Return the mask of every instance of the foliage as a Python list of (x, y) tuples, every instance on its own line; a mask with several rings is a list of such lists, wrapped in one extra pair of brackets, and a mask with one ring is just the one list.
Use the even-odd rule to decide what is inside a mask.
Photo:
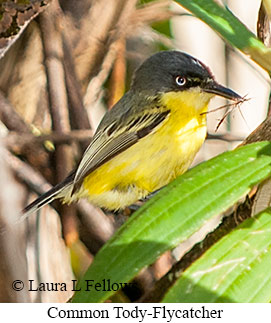
[[(174, 247), (179, 243), (185, 240), (200, 228), (207, 220), (224, 211), (247, 193), (255, 185), (271, 174), (271, 144), (264, 142), (242, 147), (231, 152), (227, 152), (197, 166), (180, 177), (170, 184), (136, 212), (106, 244), (100, 251), (84, 277), (78, 287), (83, 287), (81, 292), (75, 294), (73, 302), (96, 302), (106, 300), (114, 291), (101, 290), (88, 292), (84, 291), (85, 281), (92, 279), (99, 284), (104, 279), (109, 279), (113, 282), (117, 283), (130, 281), (141, 269), (150, 264), (163, 252)], [(243, 238), (241, 232), (239, 238)]]
[[(246, 220), (240, 225), (234, 222), (232, 226), (226, 228), (222, 235), (216, 235), (224, 222), (209, 236), (217, 238), (207, 244), (208, 237), (195, 246), (163, 277), (156, 283), (154, 291), (160, 292), (158, 299), (167, 302), (271, 302), (270, 249), (270, 208), (250, 219), (252, 206), (242, 202), (248, 193), (253, 198), (251, 189), (269, 178), (271, 170), (271, 134), (263, 137), (256, 131), (249, 141), (267, 141), (244, 146), (216, 157), (195, 167), (163, 189), (132, 215), (129, 219), (102, 248), (97, 254), (98, 249), (109, 239), (116, 227), (115, 216), (107, 217), (102, 211), (84, 202), (73, 206), (58, 206), (65, 246), (61, 237), (58, 214), (49, 207), (41, 210), (41, 214), (30, 221), (35, 230), (29, 230), (29, 223), (22, 224), (31, 234), (21, 241), (21, 235), (16, 234), (14, 245), (9, 243), (9, 229), (2, 236), (3, 262), (10, 264), (4, 271), (0, 271), (0, 280), (9, 290), (12, 282), (19, 277), (14, 268), (21, 268), (27, 282), (27, 268), (34, 268), (45, 281), (65, 277), (70, 283), (74, 275), (82, 277), (72, 301), (77, 302), (123, 301), (130, 299), (123, 293), (105, 289), (86, 291), (86, 281), (90, 280), (99, 285), (104, 280), (117, 284), (131, 282), (145, 268), (154, 263), (159, 256), (188, 239), (213, 218), (232, 213), (227, 219), (232, 219), (247, 205)], [(172, 48), (170, 23), (169, 19), (177, 13), (169, 11), (169, 1), (137, 0), (114, 0), (108, 8), (108, 0), (88, 0), (79, 2), (75, 7), (73, 0), (57, 1), (35, 1), (0, 1), (0, 57), (6, 54), (0, 63), (0, 119), (9, 132), (5, 142), (10, 152), (2, 151), (3, 159), (25, 185), (25, 190), (41, 194), (51, 185), (64, 179), (73, 162), (74, 151), (84, 151), (93, 133), (89, 131), (90, 125), (95, 129), (98, 122), (93, 111), (97, 106), (98, 114), (103, 114), (105, 108), (100, 99), (108, 96), (108, 106), (112, 106), (123, 93), (126, 82), (140, 61), (158, 49)], [(213, 0), (174, 0), (180, 5), (205, 22), (231, 46), (249, 56), (267, 71), (271, 72), (271, 52), (227, 7), (223, 7)], [(71, 287), (68, 294), (40, 294), (38, 301), (51, 300), (64, 301), (70, 298)], [(9, 299), (4, 288), (0, 296), (0, 301), (30, 300), (30, 295), (17, 293)], [(12, 213), (16, 208), (0, 212), (0, 222), (8, 223), (13, 230)], [(270, 1), (262, 0), (263, 18), (270, 17)], [(13, 259), (19, 246), (22, 261), (14, 266)], [(261, 135), (271, 129), (271, 118), (261, 129)], [(11, 205), (4, 199), (7, 189), (0, 194), (1, 205)], [(56, 153), (48, 152), (48, 142)], [(33, 259), (25, 259), (30, 249), (31, 254)], [(262, 27), (263, 37), (258, 33), (262, 40), (267, 35)], [(205, 245), (201, 252), (197, 252), (200, 245)], [(164, 279), (170, 280), (170, 284), (164, 284)], [(18, 196), (15, 190), (10, 196)], [(21, 250), (21, 246), (26, 246), (27, 250)], [(186, 265), (181, 267), (182, 261), (186, 261)], [(19, 38), (15, 46), (10, 46)], [(56, 276), (55, 267), (59, 269)]]
[(252, 218), (248, 219), (212, 247), (196, 262), (187, 270), (170, 290), (164, 298), (162, 302), (266, 302), (270, 302), (271, 294), (271, 276), (269, 268), (271, 261), (271, 243), (270, 239), (271, 223), (271, 210), (269, 209)]
[[(270, 175), (270, 143), (259, 143), (240, 148), (232, 152), (225, 153), (196, 167), (183, 175), (164, 189), (132, 216), (98, 254), (79, 286), (83, 286), (83, 280), (92, 279), (99, 283), (105, 277), (115, 282), (128, 282), (142, 269), (153, 262), (163, 252), (171, 249), (179, 243), (185, 240), (200, 228), (208, 220), (233, 205), (255, 185)], [(271, 298), (270, 288), (271, 278), (267, 273), (267, 267), (270, 262), (270, 209), (252, 218), (247, 220), (215, 244), (186, 270), (172, 287), (165, 291), (164, 302), (268, 302)], [(232, 46), (242, 51), (267, 70), (271, 71), (271, 51), (227, 9), (222, 7), (212, 0), (174, 0), (186, 8), (216, 31)], [(73, 299), (74, 302), (90, 301), (95, 302), (104, 301), (114, 293), (113, 291), (94, 292), (89, 293), (78, 292)]]
[(237, 17), (232, 14), (229, 10), (220, 6), (213, 0), (174, 0), (178, 3), (190, 11), (196, 16), (205, 22), (225, 39), (229, 43), (234, 47), (239, 49), (249, 56), (269, 72), (271, 69), (271, 49), (267, 48), (252, 32), (248, 30), (246, 26), (240, 22)]

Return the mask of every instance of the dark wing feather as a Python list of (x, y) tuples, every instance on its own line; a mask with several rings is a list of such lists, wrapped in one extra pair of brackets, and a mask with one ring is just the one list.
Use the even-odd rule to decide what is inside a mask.
[[(86, 176), (103, 164), (138, 142), (142, 138), (148, 135), (155, 128), (165, 120), (170, 112), (166, 108), (159, 105), (159, 99), (155, 97), (146, 97), (138, 92), (135, 103), (134, 93), (127, 92), (119, 102), (105, 116), (101, 122), (89, 146), (85, 152), (77, 170), (72, 172), (65, 180), (51, 189), (25, 208), (23, 212), (25, 217), (30, 213), (55, 199), (68, 187), (73, 187), (73, 193), (77, 190)], [(149, 107), (146, 112), (146, 105)]]
[(85, 177), (103, 164), (130, 147), (136, 143), (142, 138), (148, 135), (156, 127), (164, 121), (168, 115), (170, 111), (166, 110), (162, 111), (153, 111), (146, 116), (144, 113), (139, 119), (137, 116), (137, 124), (132, 120), (122, 129), (117, 129), (108, 136), (106, 129), (97, 133), (84, 155), (77, 170), (74, 180), (74, 184), (73, 193), (77, 191), (81, 185), (82, 182)]
[(63, 189), (65, 189), (67, 186), (72, 185), (74, 179), (75, 173), (75, 171), (72, 171), (69, 176), (65, 178), (62, 182), (51, 188), (50, 190), (43, 194), (23, 209), (23, 212), (24, 216), (22, 219), (28, 216), (28, 214), (32, 213), (34, 211), (39, 209), (43, 206), (53, 201)]

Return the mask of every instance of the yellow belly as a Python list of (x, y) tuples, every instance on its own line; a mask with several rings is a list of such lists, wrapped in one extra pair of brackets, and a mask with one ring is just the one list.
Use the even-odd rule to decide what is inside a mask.
[(87, 196), (91, 202), (101, 207), (118, 210), (125, 207), (148, 195), (150, 193), (162, 187), (187, 170), (204, 141), (206, 134), (206, 117), (199, 114), (207, 109), (208, 99), (200, 109), (192, 110), (185, 114), (178, 110), (173, 110), (167, 120), (153, 133), (143, 138), (137, 143), (100, 167), (85, 178), (83, 182), (83, 186), (79, 193), (82, 196)]

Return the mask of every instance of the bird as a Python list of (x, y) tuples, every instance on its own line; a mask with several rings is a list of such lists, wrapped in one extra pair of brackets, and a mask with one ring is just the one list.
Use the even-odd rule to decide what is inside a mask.
[(209, 68), (198, 59), (184, 52), (176, 50), (168, 50), (155, 53), (144, 61), (134, 73), (130, 88), (116, 104), (104, 115), (78, 165), (64, 180), (42, 195), (24, 209), (23, 214), (27, 215), (56, 199), (61, 199), (63, 204), (75, 202), (82, 198), (87, 198), (90, 203), (106, 210), (117, 211), (124, 209), (139, 200), (160, 189), (185, 172), (191, 164), (196, 154), (205, 140), (207, 131), (206, 124), (206, 114), (210, 100), (217, 95), (236, 102), (242, 100), (241, 96), (232, 90), (218, 83)]

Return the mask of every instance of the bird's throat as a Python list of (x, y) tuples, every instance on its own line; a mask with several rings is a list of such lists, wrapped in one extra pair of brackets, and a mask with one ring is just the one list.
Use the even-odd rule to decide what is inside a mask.
[(207, 111), (208, 107), (209, 100), (215, 95), (208, 93), (204, 92), (197, 88), (191, 90), (175, 92), (168, 92), (162, 95), (160, 99), (161, 104), (165, 106), (171, 110), (173, 114), (177, 113), (181, 113), (184, 118), (192, 118), (198, 116)]

